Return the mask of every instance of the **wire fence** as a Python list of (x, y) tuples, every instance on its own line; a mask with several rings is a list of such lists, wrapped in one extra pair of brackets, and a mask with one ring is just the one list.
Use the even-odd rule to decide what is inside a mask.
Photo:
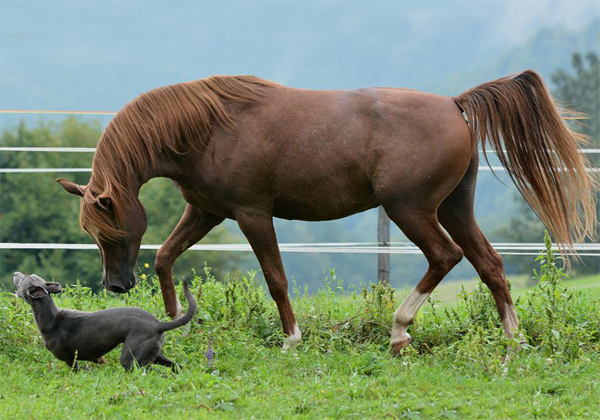
[[(91, 152), (91, 153), (95, 152), (96, 148), (74, 147), (19, 147), (16, 146), (12, 147), (0, 147), (0, 151), (29, 152)], [(600, 154), (600, 149), (584, 148), (586, 149), (580, 149), (581, 153), (588, 154)], [(486, 148), (485, 153), (496, 153), (496, 150), (487, 150)], [(483, 153), (482, 149), (480, 152)]]
[[(351, 243), (279, 243), (280, 252), (303, 253), (351, 253), (374, 254), (393, 254), (418, 255), (422, 254), (421, 249), (409, 242), (394, 242), (386, 244), (381, 244), (373, 242), (355, 242)], [(59, 249), (64, 250), (98, 250), (97, 244), (53, 243), (0, 243), (0, 249), (27, 250)], [(492, 246), (500, 253), (504, 255), (538, 255), (546, 246), (542, 243), (493, 243)], [(199, 251), (218, 251), (241, 252), (251, 252), (252, 250), (249, 244), (203, 244), (191, 246), (188, 250)], [(574, 244), (574, 249), (580, 257), (600, 256), (600, 244), (583, 244)], [(163, 245), (153, 244), (142, 244), (140, 250), (157, 250)], [(558, 246), (554, 243), (553, 250), (558, 252)], [(566, 255), (576, 255), (575, 252), (568, 251)]]
[[(91, 153), (95, 152), (96, 148), (72, 147), (15, 147), (0, 147), (0, 151), (9, 152), (53, 152), (76, 153)], [(0, 168), (0, 173), (50, 173), (54, 172), (71, 173), (82, 173), (91, 172), (91, 168)], [(507, 170), (501, 166), (494, 166), (482, 165), (478, 167), (480, 171), (503, 172)], [(600, 149), (581, 149), (581, 153), (588, 154), (600, 154)], [(600, 173), (600, 168), (587, 168), (587, 171), (593, 173)], [(496, 153), (492, 150), (486, 150), (486, 153)]]
[[(282, 252), (339, 253), (390, 254), (418, 255), (422, 253), (420, 249), (410, 242), (391, 242), (387, 244), (382, 244), (374, 242), (353, 242), (349, 243), (282, 243), (278, 246)], [(0, 243), (0, 250), (34, 250), (53, 249), (76, 250), (98, 250), (96, 244), (55, 243)], [(502, 255), (518, 255), (533, 256), (538, 255), (545, 250), (544, 243), (496, 243), (491, 245)], [(0, 147), (1, 152), (92, 153), (97, 149), (86, 147), (35, 147), (15, 146), (13, 147)], [(115, 115), (116, 111), (68, 111), (46, 110), (0, 110), (0, 114), (44, 114), (67, 115)], [(72, 173), (91, 172), (91, 168), (0, 168), (0, 173), (49, 173), (53, 172)], [(188, 250), (205, 251), (252, 252), (250, 244), (203, 244), (191, 246)], [(600, 257), (600, 243), (583, 243), (572, 246), (575, 252), (567, 251), (566, 255), (578, 255), (582, 257)], [(501, 172), (506, 170), (501, 166), (480, 166), (478, 170), (485, 171)], [(600, 154), (600, 149), (580, 149), (583, 154)], [(141, 245), (140, 249), (158, 250), (162, 245)], [(587, 168), (588, 172), (600, 173), (600, 168)], [(496, 153), (496, 150), (485, 150), (486, 153)], [(558, 251), (558, 246), (554, 243), (553, 250)]]
[[(56, 172), (61, 173), (82, 173), (91, 172), (92, 168), (0, 168), (0, 173), (51, 173)], [(480, 166), (479, 169), (480, 171), (499, 172), (506, 172), (505, 168), (501, 166)], [(587, 168), (586, 171), (592, 173), (600, 173), (600, 168)]]

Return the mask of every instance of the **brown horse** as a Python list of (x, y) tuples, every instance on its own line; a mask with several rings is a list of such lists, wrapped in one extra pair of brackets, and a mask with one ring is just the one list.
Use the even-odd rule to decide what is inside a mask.
[(594, 181), (585, 171), (586, 162), (577, 145), (585, 139), (567, 126), (540, 76), (531, 70), (486, 83), (453, 98), (403, 89), (377, 88), (348, 91), (313, 91), (289, 88), (250, 76), (220, 76), (154, 89), (129, 102), (107, 126), (98, 144), (89, 183), (83, 187), (66, 180), (58, 180), (68, 192), (81, 196), (81, 225), (99, 245), (103, 263), (103, 284), (113, 292), (125, 292), (135, 285), (134, 267), (146, 222), (145, 211), (138, 198), (139, 188), (152, 177), (168, 177), (174, 181), (188, 205), (178, 225), (157, 254), (155, 266), (167, 312), (173, 319), (181, 315), (170, 271), (176, 258), (226, 218), (236, 220), (259, 260), (271, 295), (279, 310), (287, 345), (298, 343), (301, 336), (288, 296), (288, 286), (272, 221), (273, 217), (313, 221), (337, 219), (382, 205), (392, 220), (423, 252), (429, 263), (428, 271), (394, 315), (391, 345), (395, 353), (412, 341), (407, 331), (422, 303), (454, 265), (466, 256), (493, 293), (505, 332), (510, 338), (518, 328), (518, 320), (503, 271), (503, 262), (478, 227), (472, 210), (478, 165), (478, 143), (491, 145), (526, 199), (558, 241), (568, 247), (595, 229)]

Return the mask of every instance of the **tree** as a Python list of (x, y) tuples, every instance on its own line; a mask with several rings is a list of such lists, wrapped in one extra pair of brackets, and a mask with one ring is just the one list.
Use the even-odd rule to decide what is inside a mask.
[[(594, 52), (590, 52), (586, 55), (587, 67), (580, 53), (573, 53), (572, 64), (576, 74), (570, 74), (563, 70), (559, 70), (551, 76), (552, 81), (556, 86), (554, 93), (557, 98), (567, 106), (571, 107), (584, 113), (589, 117), (584, 125), (580, 125), (577, 130), (582, 133), (588, 135), (596, 146), (600, 145), (599, 139), (600, 135), (600, 67), (599, 58)], [(596, 158), (596, 163), (600, 160)]]
[[(75, 182), (85, 184), (89, 179), (90, 173), (1, 173), (0, 178), (0, 242), (25, 243), (94, 243), (89, 235), (79, 229), (79, 200), (65, 193), (55, 181), (56, 177), (67, 176)], [(82, 250), (0, 250), (0, 288), (13, 289), (11, 278), (14, 271), (33, 272), (48, 280), (54, 279), (64, 283), (74, 283), (77, 279), (96, 290), (102, 286), (100, 282), (102, 270), (101, 260), (98, 252)], [(101, 133), (101, 125), (97, 122), (87, 122), (74, 118), (67, 118), (58, 123), (52, 122), (41, 122), (29, 129), (22, 121), (18, 126), (4, 132), (0, 137), (1, 146), (61, 147), (95, 147)], [(185, 202), (175, 187), (166, 179), (152, 181), (142, 188), (140, 198), (146, 207), (149, 224), (143, 243), (163, 243), (174, 227), (185, 208)], [(88, 153), (1, 152), (0, 157), (0, 168), (91, 167), (93, 155)], [(175, 274), (182, 274), (194, 268), (200, 270), (205, 260), (220, 275), (238, 265), (240, 254), (190, 251), (184, 254), (176, 264)], [(227, 238), (238, 241), (223, 227), (214, 230), (203, 242), (227, 242)], [(138, 262), (141, 267), (147, 262), (152, 266), (157, 251), (140, 251)]]
[[(60, 242), (93, 243), (88, 235), (81, 233), (78, 225), (79, 203), (56, 188), (55, 178), (65, 174), (43, 173), (2, 173), (0, 177), (0, 242)], [(67, 283), (80, 279), (90, 284), (100, 284), (100, 256), (97, 252), (57, 250), (0, 250), (0, 285), (12, 288), (11, 280), (13, 271), (34, 272), (48, 280), (59, 279)], [(69, 118), (60, 123), (42, 122), (29, 130), (22, 121), (15, 129), (3, 132), (0, 142), (1, 146), (64, 147), (94, 147), (101, 130), (98, 123), (85, 124), (73, 118)], [(0, 168), (91, 167), (92, 154), (88, 153), (77, 153), (65, 154), (59, 153), (3, 152), (0, 157)], [(84, 183), (89, 174), (70, 174), (75, 182)]]

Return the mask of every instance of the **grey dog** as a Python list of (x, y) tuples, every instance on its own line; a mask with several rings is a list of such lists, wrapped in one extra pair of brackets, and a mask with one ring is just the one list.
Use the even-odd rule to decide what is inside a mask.
[(61, 284), (45, 281), (35, 274), (25, 275), (17, 271), (14, 275), (14, 282), (17, 287), (17, 295), (31, 305), (36, 323), (41, 333), (45, 345), (55, 357), (65, 362), (74, 369), (78, 369), (77, 360), (84, 360), (102, 364), (104, 355), (116, 347), (119, 343), (124, 343), (120, 359), (122, 366), (128, 371), (136, 364), (141, 367), (153, 363), (166, 366), (176, 371), (179, 365), (163, 356), (161, 350), (164, 341), (163, 332), (185, 325), (192, 319), (197, 309), (196, 303), (189, 289), (188, 280), (184, 279), (184, 290), (188, 303), (188, 309), (183, 317), (171, 322), (160, 322), (151, 314), (139, 308), (114, 308), (91, 312), (85, 312), (57, 308), (50, 294), (58, 294), (62, 292)]

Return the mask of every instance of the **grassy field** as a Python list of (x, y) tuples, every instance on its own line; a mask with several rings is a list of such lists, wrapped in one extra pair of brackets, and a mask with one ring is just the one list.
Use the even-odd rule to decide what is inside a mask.
[[(63, 363), (56, 360), (44, 347), (27, 303), (6, 292), (0, 301), (0, 419), (181, 419), (214, 418), (255, 419), (288, 418), (425, 418), (600, 418), (600, 300), (587, 291), (598, 289), (594, 277), (562, 282), (560, 274), (552, 264), (545, 264), (546, 276), (537, 287), (515, 292), (521, 296), (517, 308), (528, 343), (518, 352), (516, 342), (504, 339), (491, 297), (485, 289), (468, 285), (465, 292), (442, 292), (455, 297), (452, 306), (435, 302), (438, 297), (425, 304), (411, 331), (416, 340), (398, 359), (391, 356), (388, 349), (390, 321), (399, 299), (394, 290), (381, 286), (347, 291), (332, 272), (319, 293), (310, 296), (296, 289), (293, 302), (304, 336), (301, 344), (288, 352), (281, 351), (282, 334), (274, 305), (254, 279), (254, 272), (239, 281), (216, 281), (208, 270), (194, 279), (193, 290), (200, 303), (198, 318), (205, 321), (166, 334), (165, 355), (185, 366), (178, 375), (161, 367), (126, 372), (118, 365), (119, 351), (110, 352), (108, 365), (79, 364), (85, 369), (74, 373)], [(139, 306), (155, 314), (163, 314), (162, 301), (152, 278), (127, 296), (92, 295), (85, 287), (69, 287), (56, 300), (58, 306), (84, 310), (94, 310), (114, 306)]]
[[(449, 303), (457, 301), (457, 296), (461, 291), (462, 288), (470, 292), (474, 291), (480, 282), (479, 278), (466, 280), (450, 282), (443, 282), (435, 289), (434, 296), (444, 303)], [(600, 274), (595, 274), (591, 275), (583, 276), (565, 280), (565, 285), (571, 290), (584, 290), (587, 295), (591, 297), (600, 298)], [(529, 285), (533, 276), (531, 275), (518, 275), (509, 277), (513, 298), (525, 296), (529, 292), (533, 290), (534, 286)]]

